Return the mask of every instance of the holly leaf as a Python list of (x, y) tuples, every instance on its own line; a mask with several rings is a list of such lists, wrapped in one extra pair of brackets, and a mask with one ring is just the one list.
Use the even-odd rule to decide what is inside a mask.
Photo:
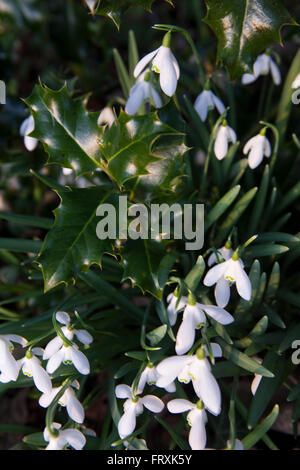
[(54, 210), (55, 220), (53, 227), (48, 233), (46, 237), (40, 254), (37, 260), (43, 272), (45, 292), (62, 283), (74, 282), (78, 274), (83, 271), (86, 272), (92, 264), (96, 264), (101, 265), (102, 257), (104, 253), (114, 254), (114, 240), (107, 239), (101, 241), (96, 234), (96, 227), (100, 219), (96, 216), (96, 212), (98, 205), (105, 202), (116, 205), (118, 200), (116, 196), (99, 186), (100, 187), (78, 188), (74, 188), (67, 190), (58, 192), (61, 202), (58, 208)]
[[(121, 20), (121, 15), (128, 9), (134, 7), (141, 7), (151, 12), (151, 7), (154, 0), (99, 0), (95, 13), (99, 15), (106, 16), (113, 20), (113, 21), (119, 29)], [(172, 0), (164, 0), (169, 4), (173, 5)]]
[(31, 96), (24, 101), (30, 108), (34, 121), (35, 126), (34, 131), (29, 135), (42, 142), (45, 150), (49, 154), (48, 163), (54, 163), (59, 164), (64, 167), (72, 168), (78, 176), (101, 167), (101, 153), (99, 142), (103, 134), (103, 128), (99, 127), (97, 123), (99, 113), (86, 111), (84, 104), (84, 99), (78, 99), (74, 100), (70, 96), (66, 86), (57, 91), (52, 90), (41, 84), (36, 85)]
[(218, 38), (218, 47), (217, 60), (225, 63), (232, 79), (238, 78), (244, 73), (253, 71), (253, 62), (259, 53), (266, 49), (272, 42), (279, 42), (281, 45), (281, 28), (285, 25), (297, 25), (291, 16), (281, 0), (224, 0), (220, 1), (210, 0), (206, 0), (207, 10), (207, 14), (204, 20), (211, 28)]
[[(120, 187), (127, 181), (142, 175), (150, 175), (148, 166), (155, 163), (164, 158), (163, 154), (156, 155), (155, 150), (159, 140), (163, 136), (169, 136), (176, 137), (183, 136), (183, 133), (174, 129), (170, 126), (159, 119), (157, 112), (151, 113), (144, 116), (129, 116), (121, 110), (120, 116), (105, 134), (100, 144), (102, 156), (107, 162), (107, 171), (110, 177), (115, 180)], [(174, 143), (177, 152), (178, 150), (178, 142)]]

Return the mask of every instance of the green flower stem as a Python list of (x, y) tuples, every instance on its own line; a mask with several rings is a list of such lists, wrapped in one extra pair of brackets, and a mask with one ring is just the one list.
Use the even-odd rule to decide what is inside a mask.
[(76, 376), (71, 376), (73, 377), (69, 377), (63, 382), (61, 390), (55, 396), (47, 410), (46, 417), (46, 426), (51, 436), (57, 436), (57, 432), (53, 427), (53, 423), (54, 421), (56, 408), (60, 398), (61, 398), (66, 390), (74, 380)]
[(199, 55), (197, 49), (193, 40), (189, 32), (182, 28), (173, 25), (159, 24), (154, 24), (153, 29), (164, 31), (175, 32), (182, 34), (185, 38), (186, 40), (189, 44), (195, 57), (199, 73), (201, 85), (204, 87), (206, 82), (204, 69), (203, 69), (200, 56)]

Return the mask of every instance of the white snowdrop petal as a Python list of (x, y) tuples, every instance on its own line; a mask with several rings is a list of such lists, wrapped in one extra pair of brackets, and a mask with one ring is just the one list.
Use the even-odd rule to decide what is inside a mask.
[(148, 409), (154, 413), (160, 413), (164, 407), (164, 403), (157, 397), (153, 395), (146, 395), (140, 399), (144, 406)]
[(171, 393), (175, 393), (176, 391), (176, 387), (175, 382), (171, 382), (170, 384), (164, 387), (167, 392)]
[(35, 356), (43, 356), (44, 350), (45, 349), (38, 347), (34, 347), (36, 348), (32, 348), (31, 351)]
[(193, 420), (192, 426), (189, 435), (189, 443), (192, 450), (201, 450), (205, 449), (207, 439), (205, 425), (205, 412), (200, 410), (195, 410)]
[(222, 101), (214, 94), (212, 94), (212, 98), (215, 105), (220, 115), (224, 113), (226, 109)]
[(167, 56), (164, 63), (162, 63), (160, 71), (160, 85), (162, 90), (167, 96), (172, 97), (176, 91), (177, 85), (177, 78), (175, 69), (173, 64), (169, 59)]
[(47, 364), (46, 369), (49, 374), (52, 374), (61, 364), (64, 358), (64, 351), (61, 349), (60, 348), (57, 352), (50, 357)]
[(60, 436), (66, 440), (75, 450), (80, 450), (84, 447), (86, 443), (86, 439), (85, 437), (79, 430), (75, 429), (67, 429), (60, 432)]
[(252, 147), (249, 154), (248, 159), (248, 163), (251, 169), (255, 169), (261, 162), (263, 160), (264, 152), (264, 142), (260, 139), (256, 139), (255, 143)]
[(19, 335), (13, 334), (9, 334), (5, 335), (8, 339), (9, 340), (15, 343), (17, 343), (21, 345), (23, 347), (25, 347), (27, 343), (27, 340), (23, 337)]
[(221, 277), (217, 282), (215, 288), (215, 297), (217, 305), (222, 308), (226, 307), (229, 301), (230, 297), (230, 285), (228, 281), (223, 277)]
[(196, 111), (199, 115), (201, 119), (204, 122), (206, 120), (208, 112), (208, 96), (206, 90), (204, 90), (198, 97), (194, 105), (194, 107)]
[(85, 345), (88, 345), (92, 343), (93, 342), (93, 338), (91, 334), (86, 330), (82, 329), (79, 330), (75, 329), (77, 330), (73, 330), (75, 335), (80, 342)]
[(217, 415), (221, 412), (221, 395), (219, 385), (214, 377), (211, 372), (209, 363), (206, 358), (202, 360), (195, 360), (191, 367), (191, 373), (195, 379), (193, 379), (193, 385), (195, 392), (199, 398), (201, 398), (205, 405), (205, 406), (212, 414)]
[(234, 320), (234, 319), (227, 311), (220, 307), (214, 306), (203, 305), (203, 308), (207, 314), (213, 318), (218, 322), (224, 325), (231, 324)]
[(248, 154), (252, 147), (253, 146), (254, 146), (256, 142), (257, 136), (253, 136), (255, 137), (250, 138), (245, 145), (243, 149), (243, 154), (246, 155)]
[(63, 311), (57, 311), (55, 315), (57, 321), (62, 324), (67, 325), (71, 324), (70, 323), (70, 317), (68, 313)]
[(137, 87), (133, 93), (131, 93), (128, 99), (126, 104), (125, 111), (128, 115), (135, 115), (138, 111), (140, 107), (144, 100), (145, 96), (143, 87), (139, 86), (140, 87)]
[(165, 359), (157, 365), (157, 371), (159, 375), (165, 376), (172, 380), (169, 381), (171, 382), (175, 380), (175, 379), (187, 363), (191, 360), (191, 356), (172, 356), (170, 357)]
[(62, 347), (63, 343), (62, 339), (58, 336), (57, 336), (51, 340), (47, 345), (45, 348), (43, 355), (43, 359), (46, 360), (50, 358), (52, 356)]
[(24, 144), (27, 150), (31, 152), (32, 151), (36, 148), (38, 144), (38, 140), (37, 139), (26, 135), (24, 138)]
[(249, 301), (251, 298), (252, 291), (252, 287), (251, 282), (247, 274), (244, 270), (240, 265), (241, 264), (236, 264), (236, 284), (237, 290), (240, 296), (246, 300)]
[(38, 390), (44, 393), (50, 393), (52, 389), (52, 385), (51, 380), (48, 374), (41, 365), (38, 359), (34, 357), (33, 356), (30, 360), (31, 364), (33, 380)]
[(175, 399), (170, 401), (169, 401), (167, 405), (168, 410), (172, 413), (183, 413), (194, 408), (196, 406), (188, 400), (184, 399)]
[(242, 84), (246, 85), (249, 84), (253, 83), (257, 78), (256, 76), (252, 74), (247, 73), (242, 76)]
[(261, 381), (262, 377), (261, 375), (255, 374), (255, 376), (251, 384), (251, 391), (254, 396), (256, 392), (259, 385)]
[(116, 386), (115, 391), (116, 397), (122, 399), (130, 398), (132, 396), (132, 392), (130, 387), (128, 385), (124, 384), (120, 384)]
[(189, 351), (189, 349), (193, 346), (195, 337), (195, 331), (194, 316), (193, 309), (189, 308), (191, 306), (187, 306), (184, 312), (183, 319), (177, 333), (175, 350), (177, 355), (182, 355)]
[(221, 125), (217, 133), (216, 139), (214, 145), (214, 150), (216, 157), (220, 160), (224, 158), (227, 154), (228, 150), (227, 130), (225, 126)]
[(87, 358), (83, 353), (73, 346), (71, 346), (70, 349), (72, 363), (79, 372), (84, 375), (88, 375), (90, 372), (90, 367), (89, 362)]
[(84, 412), (84, 408), (71, 389), (67, 389), (66, 392), (67, 392), (66, 401), (66, 406), (67, 412), (70, 418), (74, 421), (80, 424), (83, 423), (85, 414)]
[(160, 108), (164, 105), (163, 104), (162, 100), (159, 94), (154, 88), (155, 87), (151, 87), (151, 96), (153, 100), (155, 108)]
[(281, 75), (280, 70), (276, 63), (271, 59), (270, 60), (270, 68), (272, 77), (275, 84), (276, 85), (280, 85), (281, 83)]
[(124, 413), (121, 417), (118, 424), (118, 432), (121, 439), (125, 438), (134, 432), (136, 424), (136, 408), (133, 403)]
[(213, 355), (215, 358), (222, 357), (222, 350), (219, 344), (217, 343), (211, 343), (211, 346), (210, 344), (212, 351)]
[[(47, 408), (51, 403), (61, 388), (62, 387), (55, 387), (49, 392), (51, 393), (44, 393), (40, 396), (39, 401), (39, 405), (44, 408)], [(61, 402), (61, 399), (60, 400)]]
[(236, 133), (235, 133), (234, 129), (230, 128), (232, 127), (227, 126), (227, 130), (228, 140), (232, 142), (232, 143), (236, 143), (237, 139)]
[(173, 53), (171, 53), (171, 58), (176, 74), (177, 80), (179, 80), (180, 76), (180, 68), (177, 60)]
[(264, 141), (264, 153), (266, 157), (270, 157), (271, 155), (271, 146), (269, 141), (265, 136)]
[(205, 277), (203, 282), (205, 286), (209, 287), (215, 284), (223, 275), (227, 267), (227, 261), (220, 263), (210, 269), (207, 273)]
[(136, 79), (144, 69), (146, 66), (154, 57), (158, 52), (160, 48), (157, 49), (149, 53), (140, 60), (136, 66), (134, 70), (134, 76)]
[(254, 75), (256, 79), (260, 74), (267, 74), (269, 71), (269, 56), (268, 56), (265, 54), (260, 54), (256, 60), (253, 67), (254, 71)]

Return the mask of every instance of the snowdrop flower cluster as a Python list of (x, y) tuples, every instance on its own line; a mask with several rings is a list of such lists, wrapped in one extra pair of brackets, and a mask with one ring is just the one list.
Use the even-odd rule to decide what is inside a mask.
[(271, 146), (269, 141), (265, 135), (266, 133), (266, 128), (263, 128), (259, 134), (253, 137), (248, 141), (244, 147), (243, 152), (246, 156), (248, 153), (248, 162), (250, 169), (254, 169), (259, 166), (262, 161), (264, 156), (269, 158), (271, 155)]
[(34, 119), (32, 115), (31, 115), (23, 121), (20, 127), (20, 135), (24, 137), (24, 144), (26, 148), (29, 151), (34, 151), (38, 144), (38, 140), (35, 138), (29, 136), (28, 134), (30, 134), (34, 129)]
[(176, 91), (177, 85), (180, 75), (180, 71), (178, 63), (170, 48), (171, 33), (169, 31), (164, 37), (162, 45), (157, 49), (144, 56), (137, 64), (134, 71), (134, 77), (137, 78), (144, 70), (149, 63), (152, 62), (152, 70), (160, 75), (160, 86), (162, 90), (167, 96), (172, 97)]
[(257, 80), (258, 77), (262, 75), (267, 75), (271, 73), (272, 78), (275, 85), (281, 85), (281, 75), (279, 67), (276, 63), (271, 57), (270, 53), (265, 53), (260, 55), (259, 55), (254, 64), (253, 70), (253, 74), (247, 73), (243, 75), (242, 80), (242, 84), (246, 85), (252, 83)]
[(54, 430), (57, 432), (51, 434), (48, 429), (49, 428), (45, 428), (43, 435), (45, 440), (48, 444), (45, 450), (62, 450), (69, 445), (76, 450), (82, 450), (86, 443), (86, 439), (82, 432), (76, 429), (69, 429), (61, 430), (61, 424), (54, 422), (52, 425)]
[(237, 139), (237, 137), (235, 131), (228, 125), (226, 120), (223, 120), (222, 124), (219, 127), (216, 134), (216, 137), (214, 145), (214, 151), (216, 156), (218, 160), (222, 160), (227, 155), (228, 151), (228, 146), (229, 142), (236, 143)]
[(221, 100), (208, 88), (205, 88), (198, 96), (193, 106), (203, 122), (206, 120), (209, 110), (217, 109), (221, 116), (225, 111), (225, 107)]
[(151, 72), (145, 72), (139, 76), (134, 86), (130, 89), (129, 96), (126, 104), (125, 111), (128, 115), (133, 115), (137, 113), (141, 105), (146, 101), (151, 102), (157, 108), (161, 108), (163, 105), (162, 99), (150, 81), (151, 76)]

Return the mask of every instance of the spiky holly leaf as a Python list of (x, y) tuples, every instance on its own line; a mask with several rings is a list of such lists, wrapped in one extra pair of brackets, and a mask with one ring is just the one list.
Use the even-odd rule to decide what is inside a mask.
[[(107, 171), (111, 178), (115, 180), (120, 187), (127, 181), (138, 176), (149, 174), (148, 166), (164, 158), (163, 153), (157, 156), (155, 154), (155, 149), (158, 144), (160, 138), (168, 136), (174, 137), (183, 136), (183, 133), (173, 128), (159, 119), (157, 112), (151, 113), (144, 116), (129, 116), (122, 111), (119, 117), (111, 127), (105, 134), (100, 145), (102, 156), (107, 161)], [(172, 146), (174, 150), (178, 151), (178, 141), (174, 140), (168, 147), (168, 152)]]
[(78, 274), (82, 271), (87, 271), (92, 264), (96, 264), (101, 265), (102, 257), (104, 253), (114, 254), (114, 241), (109, 239), (101, 240), (96, 236), (96, 227), (100, 219), (96, 216), (96, 212), (98, 205), (105, 202), (116, 205), (118, 200), (114, 194), (107, 192), (107, 188), (100, 186), (99, 187), (79, 188), (73, 188), (69, 190), (59, 191), (61, 202), (58, 208), (54, 210), (55, 216), (55, 222), (52, 229), (48, 233), (45, 239), (38, 261), (42, 269), (44, 280), (44, 287), (46, 292), (61, 283), (65, 283), (74, 282)]
[[(118, 28), (120, 27), (121, 15), (128, 9), (134, 7), (141, 7), (151, 12), (151, 7), (154, 1), (155, 0), (99, 0), (95, 12), (100, 15), (106, 16), (112, 19)], [(169, 4), (173, 5), (172, 0), (164, 0)]]
[(78, 175), (94, 170), (102, 165), (99, 163), (101, 156), (101, 152), (99, 142), (103, 134), (103, 129), (98, 126), (97, 121), (99, 113), (91, 113), (86, 110), (84, 104), (84, 99), (77, 99), (75, 100), (71, 98), (66, 86), (57, 91), (52, 90), (41, 84), (35, 86), (32, 95), (24, 101), (30, 108), (35, 124), (34, 130), (30, 135), (42, 142), (45, 150), (49, 154), (48, 163), (57, 163), (64, 167), (72, 168)]
[(204, 20), (212, 29), (218, 38), (218, 61), (225, 63), (232, 79), (240, 77), (243, 73), (252, 72), (253, 62), (259, 53), (266, 49), (272, 42), (277, 42), (281, 43), (281, 37), (280, 33), (282, 26), (296, 24), (281, 0), (224, 0), (220, 1), (210, 0), (206, 0), (207, 10), (207, 14)]

